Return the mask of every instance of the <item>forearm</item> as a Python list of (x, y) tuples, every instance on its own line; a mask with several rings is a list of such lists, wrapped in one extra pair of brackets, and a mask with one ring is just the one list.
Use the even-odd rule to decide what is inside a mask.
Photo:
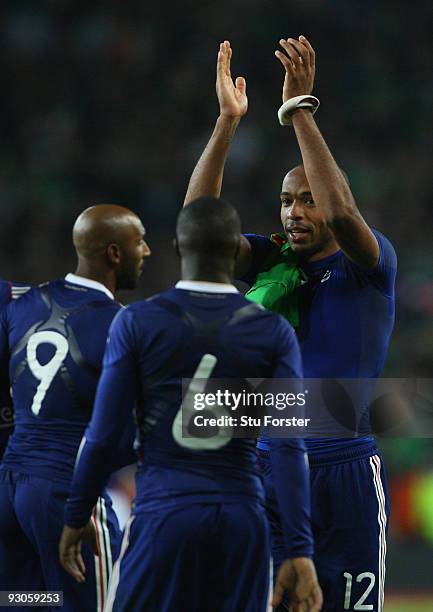
[(306, 176), (315, 202), (321, 207), (325, 219), (331, 226), (334, 221), (357, 213), (357, 208), (348, 184), (332, 155), (311, 113), (306, 110), (301, 110), (294, 113), (292, 121), (302, 156)]
[(69, 497), (65, 507), (65, 514), (64, 516), (65, 524), (74, 528), (80, 528), (86, 525), (91, 515), (94, 506), (111, 473), (116, 469), (112, 461), (114, 449), (107, 447), (102, 447), (86, 441), (79, 460), (75, 470), (74, 477)]
[(305, 557), (313, 557), (313, 540), (311, 527), (310, 504), (310, 493), (309, 472), (306, 461), (305, 443), (300, 439), (272, 439), (270, 443), (270, 455), (273, 480), (280, 513), (284, 540), (288, 558)]
[(349, 258), (363, 268), (370, 269), (376, 267), (379, 257), (379, 249), (377, 241), (373, 233), (359, 212), (347, 181), (334, 159), (310, 112), (301, 110), (293, 114), (293, 124), (303, 160), (305, 172), (314, 201), (321, 210), (324, 220), (332, 232), (339, 246)]
[(136, 382), (132, 355), (128, 354), (124, 358), (104, 367), (97, 391), (92, 419), (85, 433), (85, 443), (78, 457), (74, 473), (70, 496), (65, 509), (65, 523), (73, 528), (83, 527), (87, 522), (96, 501), (111, 473), (131, 462), (133, 455), (132, 451), (135, 429), (132, 413), (136, 394)]
[(188, 187), (184, 203), (186, 205), (196, 198), (204, 196), (216, 197), (220, 196), (225, 165), (231, 143), (241, 118), (235, 118), (219, 115), (212, 135), (192, 174)]

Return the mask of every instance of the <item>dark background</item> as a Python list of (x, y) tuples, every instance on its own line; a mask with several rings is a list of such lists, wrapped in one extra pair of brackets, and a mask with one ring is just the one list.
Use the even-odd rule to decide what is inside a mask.
[[(0, 227), (1, 277), (31, 283), (63, 275), (74, 269), (75, 259), (70, 237), (73, 221), (80, 211), (93, 203), (114, 202), (129, 206), (142, 217), (153, 254), (135, 296), (124, 296), (126, 301), (158, 292), (178, 280), (178, 262), (171, 246), (177, 212), (182, 203), (190, 173), (211, 132), (218, 110), (214, 89), (217, 43), (228, 38), (234, 47), (233, 74), (247, 77), (250, 110), (240, 126), (230, 155), (223, 194), (239, 209), (245, 231), (268, 233), (279, 229), (279, 191), (284, 173), (300, 159), (293, 132), (279, 127), (276, 114), (281, 101), (282, 69), (273, 54), (279, 38), (304, 34), (310, 39), (317, 52), (317, 77), (314, 92), (323, 102), (316, 119), (339, 164), (348, 172), (357, 203), (368, 222), (386, 234), (395, 246), (399, 260), (397, 319), (385, 375), (431, 377), (433, 358), (433, 290), (432, 269), (433, 187), (432, 174), (433, 16), (430, 3), (418, 0), (409, 3), (395, 0), (301, 0), (294, 2), (262, 0), (235, 0), (174, 2), (49, 0), (2, 0), (0, 11), (0, 203), (3, 220)], [(395, 479), (407, 501), (414, 491), (399, 486), (408, 475), (431, 475), (432, 456), (431, 443), (401, 441), (386, 449), (393, 487)], [(401, 530), (398, 515), (394, 529), (399, 542), (424, 541), (416, 520), (411, 531)]]

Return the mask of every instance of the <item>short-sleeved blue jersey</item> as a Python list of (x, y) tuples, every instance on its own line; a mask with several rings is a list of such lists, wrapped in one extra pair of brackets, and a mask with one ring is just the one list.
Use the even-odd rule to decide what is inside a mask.
[(3, 457), (2, 468), (66, 482), (70, 481), (77, 451), (85, 429), (90, 419), (108, 331), (113, 318), (121, 307), (101, 284), (69, 274), (66, 279), (50, 282), (30, 290), (18, 300), (11, 302), (3, 312), (0, 327), (0, 357), (3, 373), (8, 367), (15, 414), (15, 427)]
[[(307, 281), (300, 287), (300, 323), (297, 333), (301, 348), (304, 374), (305, 378), (377, 378), (383, 369), (394, 321), (395, 311), (394, 289), (397, 266), (396, 254), (390, 242), (380, 232), (373, 230), (379, 245), (380, 255), (378, 263), (373, 270), (365, 271), (349, 259), (341, 250), (330, 256), (310, 263), (299, 260)], [(267, 237), (250, 234), (246, 236), (252, 247), (253, 261), (244, 279), (251, 284), (274, 245)], [(310, 454), (326, 452), (347, 446), (348, 440), (312, 439), (306, 441)], [(354, 439), (349, 444), (358, 444), (362, 441)]]
[[(138, 399), (136, 419), (138, 425), (140, 462), (137, 477), (136, 509), (156, 509), (187, 502), (224, 501), (248, 497), (263, 500), (262, 482), (257, 470), (254, 438), (227, 438), (215, 446), (215, 437), (196, 439), (192, 448), (176, 427), (182, 404), (182, 379), (204, 379), (285, 378), (301, 376), (299, 347), (292, 327), (283, 319), (248, 301), (231, 286), (218, 290), (208, 289), (215, 283), (185, 283), (152, 299), (131, 305), (118, 314), (111, 329), (92, 420), (85, 434), (86, 440), (78, 461), (66, 514), (66, 523), (72, 526), (84, 524), (98, 490), (103, 486), (110, 470), (108, 458), (115, 454), (118, 439), (134, 401)], [(308, 493), (301, 486), (299, 506), (304, 510), (308, 502)], [(305, 449), (302, 440), (293, 440), (293, 448)]]

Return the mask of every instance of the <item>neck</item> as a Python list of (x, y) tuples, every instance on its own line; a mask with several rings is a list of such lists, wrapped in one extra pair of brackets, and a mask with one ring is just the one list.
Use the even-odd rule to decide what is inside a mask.
[(234, 265), (233, 261), (229, 263), (220, 260), (216, 266), (212, 260), (206, 262), (202, 261), (191, 261), (184, 258), (181, 264), (181, 276), (182, 280), (199, 281), (232, 284), (234, 275), (233, 271)]
[(304, 260), (308, 262), (312, 262), (320, 260), (332, 255), (338, 252), (340, 248), (337, 243), (333, 240), (328, 243), (325, 247), (320, 250), (315, 252), (310, 255), (305, 255)]
[(114, 294), (116, 293), (116, 280), (113, 272), (109, 270), (104, 270), (100, 269), (96, 266), (88, 262), (84, 261), (80, 261), (75, 271), (75, 274), (84, 278), (96, 281), (102, 284)]

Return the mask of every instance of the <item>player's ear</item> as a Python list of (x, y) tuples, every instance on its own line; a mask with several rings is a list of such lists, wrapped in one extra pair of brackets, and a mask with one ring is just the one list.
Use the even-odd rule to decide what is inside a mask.
[(119, 246), (115, 243), (111, 243), (107, 246), (106, 251), (106, 253), (108, 260), (111, 264), (118, 265), (120, 261), (121, 255), (121, 251)]
[(178, 241), (177, 236), (176, 235), (173, 239), (173, 246), (177, 255), (180, 257), (180, 253)]

